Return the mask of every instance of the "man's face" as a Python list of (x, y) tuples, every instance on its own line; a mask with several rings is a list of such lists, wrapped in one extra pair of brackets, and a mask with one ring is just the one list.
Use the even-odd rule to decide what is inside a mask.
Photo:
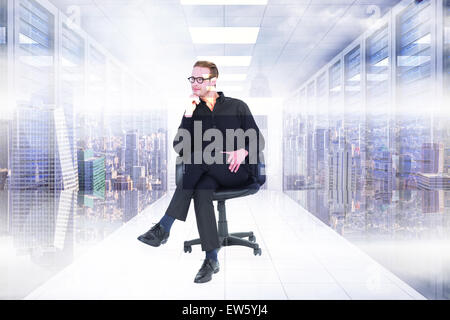
[[(215, 78), (208, 80), (204, 80), (201, 84), (196, 81), (193, 83), (191, 83), (192, 93), (200, 97), (204, 97), (207, 93), (211, 91), (215, 91), (216, 78)], [(196, 78), (203, 77), (201, 78), (208, 79), (210, 76), (210, 72), (209, 68), (204, 67), (200, 67), (196, 66), (198, 67), (194, 67), (192, 72), (192, 76)]]

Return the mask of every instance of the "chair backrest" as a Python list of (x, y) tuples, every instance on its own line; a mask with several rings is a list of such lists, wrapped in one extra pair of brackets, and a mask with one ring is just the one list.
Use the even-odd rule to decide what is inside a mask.
[(266, 178), (265, 165), (264, 153), (260, 150), (258, 160), (258, 164), (256, 165), (249, 165), (254, 178), (255, 178), (257, 183), (261, 186), (266, 182)]

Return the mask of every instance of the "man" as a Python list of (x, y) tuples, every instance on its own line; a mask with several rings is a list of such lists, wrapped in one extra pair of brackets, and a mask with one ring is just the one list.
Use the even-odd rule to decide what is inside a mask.
[[(248, 107), (243, 101), (225, 96), (222, 92), (216, 92), (216, 82), (219, 74), (217, 67), (214, 63), (206, 61), (197, 61), (193, 67), (192, 75), (187, 79), (191, 82), (192, 94), (189, 98), (177, 135), (174, 141), (174, 148), (185, 161), (185, 170), (183, 176), (183, 186), (177, 187), (165, 214), (157, 224), (137, 239), (143, 242), (156, 247), (167, 242), (172, 224), (177, 219), (185, 222), (191, 201), (193, 197), (198, 230), (200, 237), (202, 250), (206, 252), (206, 257), (193, 282), (203, 283), (211, 280), (213, 274), (219, 272), (219, 265), (217, 254), (220, 246), (212, 197), (215, 190), (221, 187), (235, 187), (252, 183), (255, 179), (254, 169), (257, 165), (258, 153), (263, 150), (265, 142)], [(216, 148), (208, 155), (210, 142), (204, 140), (199, 144), (194, 142), (194, 138), (200, 136), (205, 137), (215, 133), (214, 142)], [(227, 140), (227, 129), (238, 133)], [(181, 134), (183, 141), (178, 144), (178, 138)]]

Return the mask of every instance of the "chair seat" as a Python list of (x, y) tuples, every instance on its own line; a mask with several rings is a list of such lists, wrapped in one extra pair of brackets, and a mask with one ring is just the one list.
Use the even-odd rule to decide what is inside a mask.
[[(219, 201), (223, 201), (229, 199), (241, 197), (249, 195), (254, 194), (259, 191), (260, 187), (264, 182), (261, 185), (261, 177), (264, 177), (263, 181), (265, 181), (265, 174), (260, 173), (264, 164), (259, 164), (257, 172), (259, 179), (252, 174), (249, 178), (243, 185), (232, 188), (220, 188), (214, 192), (213, 196), (213, 200)], [(177, 187), (182, 185), (183, 176), (184, 172), (184, 166), (181, 160), (181, 157), (178, 157), (176, 167), (176, 183)], [(262, 151), (260, 157), (263, 163), (263, 156)]]
[(235, 188), (221, 188), (215, 191), (213, 195), (213, 200), (222, 201), (229, 199), (246, 196), (249, 195), (254, 194), (259, 191), (260, 185), (257, 183), (253, 183), (251, 184), (242, 186)]

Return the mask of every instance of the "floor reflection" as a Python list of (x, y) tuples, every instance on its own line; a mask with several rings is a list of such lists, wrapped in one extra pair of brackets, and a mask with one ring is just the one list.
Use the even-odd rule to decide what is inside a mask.
[(410, 190), (395, 190), (391, 193), (375, 194), (366, 196), (359, 192), (352, 192), (348, 190), (334, 190), (330, 192), (326, 190), (287, 190), (285, 193), (322, 221), (348, 240), (362, 249), (373, 258), (398, 276), (423, 295), (429, 299), (450, 299), (450, 192), (442, 190), (432, 191)]
[(71, 263), (88, 248), (101, 241), (119, 227), (141, 212), (149, 205), (166, 193), (162, 190), (154, 190), (142, 191), (135, 190), (107, 192), (100, 194), (89, 194), (71, 191), (57, 191), (53, 192), (35, 191), (0, 191), (0, 254), (2, 258), (0, 264), (0, 270), (4, 270), (0, 277), (0, 299), (18, 299), (22, 298), (60, 270)]

